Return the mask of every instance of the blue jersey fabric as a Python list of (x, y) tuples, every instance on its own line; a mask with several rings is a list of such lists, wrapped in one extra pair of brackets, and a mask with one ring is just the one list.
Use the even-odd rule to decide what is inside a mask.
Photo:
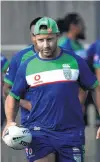
[(22, 59), (23, 56), (27, 53), (31, 51), (33, 51), (33, 55), (35, 53), (34, 46), (32, 45), (28, 47), (15, 54), (12, 58), (10, 63), (9, 68), (7, 71), (6, 76), (5, 75), (4, 81), (12, 86), (14, 82), (16, 75), (18, 69), (21, 63)]
[[(3, 72), (5, 70), (5, 68), (7, 68), (9, 64), (8, 59), (4, 55), (1, 54), (0, 59), (1, 60), (1, 71)], [(6, 65), (7, 65), (7, 66)], [(6, 66), (6, 67), (5, 66)]]
[[(21, 59), (26, 55), (27, 58), (25, 58), (27, 61), (28, 57), (32, 57), (26, 54), (29, 54), (31, 51), (32, 56), (33, 55), (35, 54), (35, 50), (33, 45), (31, 45), (29, 46), (15, 54), (12, 58), (8, 69), (6, 75), (4, 79), (4, 81), (12, 86), (14, 83), (14, 82), (16, 75), (17, 72), (19, 67), (21, 66), (19, 65), (23, 62), (22, 61), (24, 62), (25, 61)], [(22, 124), (26, 121), (27, 117), (27, 116), (29, 113), (30, 112), (22, 107), (20, 107), (21, 109), (21, 122)], [(29, 100), (29, 93), (27, 92), (24, 97), (26, 100)]]
[(87, 58), (87, 62), (91, 70), (94, 72), (94, 69), (99, 68), (100, 68), (100, 40), (98, 40), (90, 46), (87, 51), (88, 57)]
[[(86, 63), (83, 59), (69, 51), (63, 51), (63, 49), (61, 54), (53, 63), (53, 60), (46, 61), (41, 59), (39, 60), (39, 58), (38, 54), (37, 54), (29, 59), (24, 63), (22, 64), (18, 70), (15, 81), (10, 94), (11, 95), (15, 98), (18, 99), (25, 93), (26, 93), (27, 88), (30, 93), (30, 97), (32, 105), (32, 108), (27, 119), (27, 122), (24, 124), (29, 128), (40, 127), (40, 129), (47, 130), (62, 131), (68, 129), (74, 130), (74, 129), (78, 130), (79, 129), (84, 129), (84, 122), (82, 108), (80, 104), (78, 96), (79, 92), (79, 87), (78, 82), (79, 82), (87, 88), (87, 89), (93, 86), (96, 81), (97, 81), (95, 75), (91, 72)], [(50, 63), (56, 66), (57, 63), (63, 56), (68, 57), (64, 55), (72, 55), (72, 56), (76, 61), (78, 65), (79, 71), (79, 76), (77, 80), (78, 81), (73, 82), (67, 81), (69, 82), (60, 82), (52, 83), (36, 86), (35, 88), (29, 87), (29, 85), (26, 79), (26, 73), (29, 69), (28, 70), (28, 65), (33, 61), (38, 61), (42, 64), (43, 64), (43, 66), (48, 63), (48, 66), (50, 66)], [(35, 68), (33, 63), (32, 67)]]

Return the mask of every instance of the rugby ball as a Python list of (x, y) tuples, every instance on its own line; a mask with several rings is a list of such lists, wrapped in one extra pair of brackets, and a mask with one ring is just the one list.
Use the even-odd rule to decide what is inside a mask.
[(29, 145), (30, 142), (31, 144), (32, 139), (32, 135), (29, 130), (28, 128), (24, 128), (23, 126), (10, 126), (10, 128), (9, 126), (5, 132), (4, 136), (2, 138), (5, 144), (6, 144), (10, 147), (16, 150), (21, 150), (25, 148), (25, 147)]

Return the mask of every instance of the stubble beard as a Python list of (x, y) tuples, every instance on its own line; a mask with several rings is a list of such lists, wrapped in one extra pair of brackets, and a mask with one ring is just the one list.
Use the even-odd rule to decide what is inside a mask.
[(39, 52), (40, 57), (46, 59), (50, 59), (54, 58), (59, 54), (57, 53), (58, 51), (57, 45), (52, 52), (52, 50), (51, 49), (51, 53), (47, 54), (47, 55), (42, 51)]

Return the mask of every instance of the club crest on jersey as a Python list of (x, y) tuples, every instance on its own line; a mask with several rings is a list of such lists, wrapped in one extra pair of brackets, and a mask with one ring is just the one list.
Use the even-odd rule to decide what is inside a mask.
[(66, 64), (63, 64), (62, 67), (63, 67), (63, 71), (65, 78), (65, 79), (70, 80), (72, 78), (72, 74), (71, 70), (70, 65)]

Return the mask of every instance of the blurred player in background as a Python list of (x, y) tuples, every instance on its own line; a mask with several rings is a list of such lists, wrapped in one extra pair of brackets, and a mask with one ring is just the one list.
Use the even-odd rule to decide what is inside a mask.
[[(70, 13), (65, 17), (64, 22), (62, 20), (62, 24), (64, 27), (62, 28), (64, 33), (63, 37), (60, 38), (58, 42), (58, 45), (63, 48), (68, 49), (74, 50), (75, 53), (81, 57), (86, 60), (90, 67), (90, 68), (93, 72), (95, 71), (95, 73), (99, 81), (100, 81), (99, 74), (99, 69), (100, 63), (98, 60), (98, 67), (97, 65), (94, 67), (95, 61), (94, 63), (94, 58), (97, 59), (99, 59), (99, 56), (97, 56), (96, 53), (99, 55), (99, 47), (100, 45), (98, 40), (95, 44), (96, 45), (92, 45), (87, 52), (83, 46), (80, 42), (80, 40), (84, 40), (86, 36), (85, 35), (85, 25), (83, 20), (79, 15), (79, 14), (74, 13)], [(85, 88), (80, 88), (80, 93), (79, 97), (82, 104), (84, 105), (85, 102), (85, 107), (83, 106), (84, 109), (83, 110), (85, 114), (85, 122), (87, 126), (87, 114), (86, 112), (89, 102), (92, 102), (92, 99), (89, 91), (88, 97), (87, 94), (87, 92), (83, 90)], [(98, 105), (98, 96), (100, 97), (99, 91), (99, 87), (96, 91), (97, 91), (98, 95), (95, 95), (96, 99), (95, 99), (97, 107), (99, 107), (100, 105)], [(60, 28), (61, 28), (61, 24), (59, 25), (58, 23), (59, 27)], [(98, 52), (96, 52), (97, 50)], [(92, 69), (96, 69), (94, 70)], [(87, 97), (87, 99), (85, 98)]]
[[(5, 97), (9, 94), (8, 93), (12, 86), (13, 86), (17, 71), (20, 65), (21, 64), (31, 57), (32, 56), (34, 55), (37, 50), (37, 48), (35, 42), (34, 36), (31, 31), (35, 30), (34, 29), (34, 27), (36, 23), (41, 17), (39, 17), (35, 19), (30, 23), (30, 29), (31, 39), (33, 44), (27, 47), (19, 52), (13, 56), (10, 63), (9, 68), (7, 71), (6, 75), (4, 79), (5, 84), (4, 85), (4, 95)], [(20, 106), (22, 106), (21, 109), (21, 123), (24, 123), (27, 119), (27, 113), (28, 115), (30, 108), (31, 110), (31, 106), (30, 102), (27, 101), (30, 100), (28, 93), (28, 91), (26, 95), (27, 96), (23, 96), (24, 99), (20, 99)]]
[(4, 109), (3, 96), (2, 88), (4, 83), (4, 76), (9, 65), (9, 61), (8, 60), (5, 56), (1, 54), (0, 56), (1, 70), (1, 82), (0, 80), (1, 88), (1, 126), (2, 126), (5, 120), (5, 114)]
[(64, 34), (65, 30), (64, 19), (57, 19), (56, 21), (60, 31), (59, 37), (62, 37)]
[[(58, 46), (59, 46), (65, 49), (69, 50), (73, 50), (76, 54), (77, 55), (78, 55), (84, 59), (88, 58), (87, 57), (87, 55), (86, 51), (83, 46), (81, 42), (80, 44), (80, 40), (85, 40), (85, 24), (81, 16), (77, 13), (70, 13), (66, 15), (64, 19), (64, 24), (62, 21), (62, 25), (64, 25), (63, 29), (64, 33), (64, 34), (58, 41)], [(80, 91), (79, 96), (81, 104), (83, 104), (83, 108), (84, 108), (84, 104), (87, 96), (87, 91), (83, 91), (85, 90), (82, 88), (80, 88)], [(58, 27), (61, 28), (61, 25)]]
[[(62, 27), (62, 31), (64, 31), (64, 33), (62, 37), (58, 40), (58, 44), (61, 48), (62, 47), (66, 49), (69, 49), (74, 50), (75, 53), (81, 57), (85, 59), (86, 57), (87, 59), (87, 55), (86, 51), (83, 46), (81, 42), (80, 44), (80, 40), (85, 40), (85, 24), (82, 18), (81, 16), (80, 18), (80, 15), (76, 13), (69, 13), (69, 14), (65, 16), (64, 20), (61, 21), (62, 25), (64, 25), (64, 27)], [(61, 29), (61, 25), (59, 26)]]
[[(69, 50), (65, 50), (57, 46), (57, 42), (59, 31), (56, 22), (52, 19), (47, 17), (43, 17), (37, 22), (33, 31), (35, 36), (39, 52), (21, 65), (18, 70), (14, 84), (9, 94), (6, 99), (5, 108), (6, 115), (7, 119), (7, 124), (3, 133), (5, 133), (5, 130), (11, 125), (16, 125), (15, 120), (18, 111), (18, 107), (14, 106), (19, 102), (21, 96), (23, 96), (23, 93), (27, 93), (27, 89), (29, 90), (32, 104), (32, 108), (26, 123), (25, 126), (29, 128), (33, 136), (32, 142), (27, 148), (26, 155), (30, 162), (55, 162), (55, 153), (57, 156), (57, 162), (67, 162), (84, 161), (84, 139), (85, 141), (84, 132), (84, 123), (82, 109), (78, 96), (79, 92), (79, 81), (88, 89), (96, 88), (99, 84), (94, 74), (90, 70), (85, 61), (80, 57), (76, 55), (73, 51)], [(100, 138), (100, 129), (98, 132), (98, 138)], [(29, 149), (32, 150), (30, 155)]]

